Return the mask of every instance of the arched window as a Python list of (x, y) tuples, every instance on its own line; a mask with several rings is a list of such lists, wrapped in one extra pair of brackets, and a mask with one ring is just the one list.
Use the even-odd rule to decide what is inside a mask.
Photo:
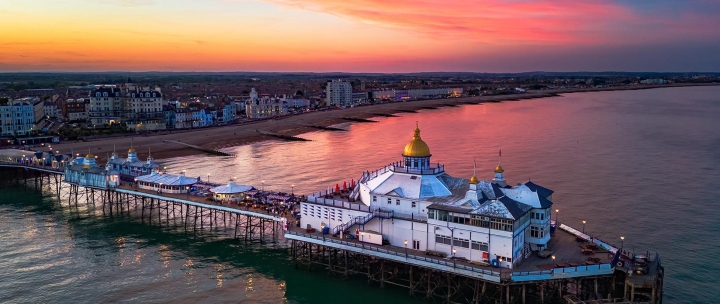
[(106, 93), (105, 91), (103, 94), (103, 97), (107, 97), (108, 95), (107, 91)]

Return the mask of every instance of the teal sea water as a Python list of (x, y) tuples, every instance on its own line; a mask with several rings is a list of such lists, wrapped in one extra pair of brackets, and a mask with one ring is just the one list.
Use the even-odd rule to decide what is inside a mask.
[[(318, 132), (301, 135), (311, 142), (267, 142), (231, 148), (236, 158), (196, 156), (164, 160), (169, 171), (187, 170), (187, 174), (219, 182), (235, 177), (239, 182), (276, 190), (306, 193), (325, 189), (398, 159), (418, 120), (423, 138), (429, 145), (435, 162), (442, 162), (451, 175), (471, 177), (475, 158), (480, 179), (490, 179), (499, 160), (510, 183), (529, 180), (555, 190), (554, 199), (560, 221), (579, 228), (586, 219), (586, 231), (618, 245), (623, 235), (628, 250), (659, 252), (666, 270), (665, 303), (715, 303), (720, 297), (720, 206), (720, 86), (572, 94), (559, 97), (428, 110), (386, 118), (376, 118), (377, 123), (347, 124), (348, 132)], [(369, 287), (363, 279), (339, 280), (323, 273), (294, 269), (283, 243), (268, 245), (251, 245), (142, 224), (129, 217), (106, 217), (82, 208), (69, 208), (48, 195), (21, 188), (1, 188), (0, 193), (0, 303), (188, 302), (307, 303), (423, 303), (424, 299), (408, 297), (406, 289)]]

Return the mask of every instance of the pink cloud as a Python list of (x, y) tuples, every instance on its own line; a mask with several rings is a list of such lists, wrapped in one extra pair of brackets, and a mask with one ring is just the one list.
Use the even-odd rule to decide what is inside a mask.
[(576, 42), (589, 44), (612, 40), (614, 35), (605, 29), (615, 23), (633, 20), (636, 16), (628, 8), (604, 1), (572, 1), (568, 0), (516, 1), (489, 0), (483, 1), (448, 0), (341, 0), (266, 0), (284, 6), (321, 12), (394, 28), (408, 29), (441, 39), (464, 39), (495, 44), (561, 44), (569, 42)]
[(455, 40), (460, 39), (496, 45), (587, 45), (630, 44), (706, 39), (719, 36), (720, 18), (684, 12), (663, 13), (659, 14), (631, 8), (611, 1), (573, 0), (386, 0), (264, 0), (284, 6), (321, 12), (385, 27), (409, 30), (440, 40), (449, 39)]

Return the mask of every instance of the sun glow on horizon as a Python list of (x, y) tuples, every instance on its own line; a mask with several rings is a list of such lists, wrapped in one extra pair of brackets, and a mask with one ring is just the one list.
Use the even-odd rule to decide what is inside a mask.
[[(720, 34), (713, 29), (720, 27), (712, 12), (720, 11), (720, 5), (709, 5), (710, 10), (688, 1), (676, 15), (657, 8), (651, 15), (644, 9), (610, 1), (503, 1), (424, 0), (413, 2), (402, 1), (356, 0), (335, 1), (325, 0), (216, 0), (202, 1), (176, 0), (68, 0), (63, 2), (40, 0), (5, 0), (0, 12), (0, 72), (19, 71), (289, 71), (406, 72), (423, 71), (501, 71), (526, 70), (610, 69), (627, 66), (626, 70), (647, 68), (628, 59), (626, 54), (653, 47), (675, 54), (678, 48), (696, 48), (701, 45), (714, 50), (720, 49)], [(687, 67), (706, 66), (710, 58), (688, 55), (656, 68), (661, 70), (693, 63)], [(602, 62), (582, 62), (583, 54), (602, 57)], [(711, 69), (720, 69), (716, 62)]]

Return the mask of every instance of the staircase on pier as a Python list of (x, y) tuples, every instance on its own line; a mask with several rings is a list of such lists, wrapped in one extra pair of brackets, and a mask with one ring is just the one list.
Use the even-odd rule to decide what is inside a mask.
[(340, 225), (336, 226), (333, 230), (333, 235), (338, 236), (342, 230), (343, 233), (348, 233), (351, 228), (356, 225), (364, 225), (366, 224), (375, 218), (387, 219), (391, 219), (394, 215), (394, 211), (388, 211), (376, 210), (371, 213), (365, 216), (356, 217), (349, 221)]

